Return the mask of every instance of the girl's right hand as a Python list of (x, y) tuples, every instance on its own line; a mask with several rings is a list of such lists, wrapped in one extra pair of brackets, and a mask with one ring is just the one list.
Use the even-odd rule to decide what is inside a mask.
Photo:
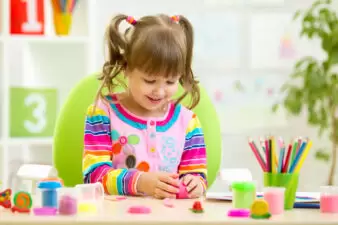
[(178, 174), (163, 172), (145, 172), (140, 175), (140, 176), (137, 183), (137, 188), (138, 192), (161, 199), (168, 198), (176, 198), (176, 194), (178, 193), (179, 189), (179, 183)]

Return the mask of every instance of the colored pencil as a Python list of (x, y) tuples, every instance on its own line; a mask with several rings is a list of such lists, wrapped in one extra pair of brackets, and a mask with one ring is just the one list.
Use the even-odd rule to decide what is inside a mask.
[(297, 141), (296, 154), (297, 154), (299, 150), (302, 143), (302, 139), (300, 136)]
[[(291, 162), (294, 162), (297, 151), (298, 142), (298, 138), (295, 138), (293, 141), (293, 146), (291, 154)], [(291, 167), (291, 164), (290, 165)]]
[(278, 168), (278, 162), (276, 148), (276, 141), (275, 137), (272, 136), (271, 139), (271, 148), (272, 160), (271, 158), (272, 162), (272, 173), (276, 173)]
[(310, 149), (311, 149), (312, 145), (312, 141), (310, 140), (305, 141), (307, 142), (305, 149), (302, 155), (301, 154), (301, 158), (296, 167), (295, 172), (298, 173), (299, 173), (302, 166), (308, 154)]
[(284, 162), (285, 148), (284, 142), (281, 137), (280, 139), (279, 137), (279, 145), (280, 151), (278, 163), (278, 172), (281, 173), (282, 173), (283, 166)]
[(292, 144), (290, 143), (288, 147), (286, 158), (285, 157), (285, 162), (283, 168), (283, 173), (287, 173), (288, 171), (290, 159), (292, 148)]
[(73, 12), (75, 8), (77, 3), (78, 3), (78, 0), (51, 0), (52, 2), (53, 9), (55, 12), (64, 13), (71, 13)]
[(296, 168), (297, 165), (300, 160), (301, 157), (305, 148), (307, 143), (305, 142), (307, 141), (304, 141), (301, 146), (297, 154), (296, 155), (294, 160), (293, 160), (289, 170), (289, 173), (293, 173)]
[(262, 149), (264, 153), (266, 153), (265, 142), (265, 141), (263, 137), (260, 137), (260, 144)]
[(269, 140), (267, 139), (269, 138), (265, 139), (265, 143), (266, 155), (266, 162), (267, 172), (271, 172), (270, 153), (269, 144)]
[(249, 144), (255, 156), (261, 167), (263, 171), (266, 171), (266, 166), (263, 159), (258, 150), (253, 142), (253, 140), (251, 139), (249, 139)]

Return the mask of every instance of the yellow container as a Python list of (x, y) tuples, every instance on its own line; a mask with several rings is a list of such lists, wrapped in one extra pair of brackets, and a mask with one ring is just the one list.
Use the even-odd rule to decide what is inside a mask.
[(64, 36), (69, 35), (72, 23), (72, 14), (70, 13), (66, 13), (58, 12), (54, 11), (54, 26), (56, 35)]

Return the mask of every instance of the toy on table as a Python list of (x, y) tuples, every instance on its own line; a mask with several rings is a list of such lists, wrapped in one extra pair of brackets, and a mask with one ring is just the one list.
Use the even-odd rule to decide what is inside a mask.
[(173, 208), (174, 206), (174, 204), (173, 204), (171, 199), (169, 198), (165, 198), (163, 201), (164, 206), (168, 207), (169, 208)]
[(147, 214), (151, 213), (151, 209), (149, 207), (143, 206), (131, 206), (130, 208), (129, 206), (128, 212), (132, 214)]
[(233, 197), (232, 204), (234, 209), (249, 209), (256, 198), (256, 185), (254, 182), (250, 181), (240, 181), (236, 182), (233, 182), (231, 185), (233, 193)]
[(264, 195), (263, 193), (264, 200), (266, 200), (269, 206), (269, 212), (273, 215), (282, 214), (284, 211), (284, 198), (285, 188), (283, 187), (265, 187), (263, 191)]
[(188, 198), (188, 193), (186, 185), (182, 182), (181, 181), (179, 187), (179, 191), (176, 195), (176, 198), (179, 199), (184, 199)]
[(38, 189), (40, 190), (41, 196), (41, 201), (39, 206), (34, 208), (33, 211), (35, 215), (55, 215), (55, 211), (58, 207), (58, 189), (62, 187), (63, 183), (61, 179), (54, 177), (50, 177), (40, 181), (38, 184)]
[(320, 211), (323, 213), (338, 213), (338, 187), (330, 186), (323, 186), (321, 187), (320, 202)]
[(12, 190), (11, 189), (7, 189), (2, 192), (0, 192), (0, 206), (5, 207), (3, 208), (10, 209), (12, 206), (11, 202), (11, 198)]
[(258, 219), (267, 219), (271, 217), (271, 214), (269, 212), (269, 206), (267, 202), (265, 200), (261, 199), (256, 199), (258, 200), (255, 200), (251, 207), (251, 218)]
[(192, 208), (190, 210), (195, 213), (202, 213), (204, 212), (204, 208), (203, 210), (202, 205), (200, 201), (195, 201), (193, 204)]
[(59, 189), (59, 198), (58, 211), (60, 215), (73, 215), (77, 214), (78, 206), (78, 193), (76, 188), (69, 188), (64, 187)]
[(98, 183), (84, 184), (80, 184), (75, 186), (78, 192), (78, 212), (85, 213), (97, 213), (102, 206), (103, 205), (104, 197), (104, 189), (101, 183), (97, 182)]
[(32, 205), (33, 201), (31, 196), (28, 192), (20, 191), (15, 194), (14, 199), (13, 201), (14, 205), (12, 208), (12, 212), (26, 213), (30, 213), (30, 212)]
[(246, 209), (232, 209), (228, 211), (228, 216), (231, 217), (250, 217), (250, 210)]
[(105, 200), (114, 201), (122, 201), (127, 199), (127, 197), (125, 196), (105, 196), (104, 198)]

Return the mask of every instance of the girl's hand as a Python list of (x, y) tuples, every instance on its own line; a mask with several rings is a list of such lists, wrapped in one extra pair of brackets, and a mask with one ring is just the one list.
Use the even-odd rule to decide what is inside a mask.
[(183, 183), (187, 186), (187, 190), (189, 194), (189, 198), (197, 198), (203, 195), (204, 191), (204, 189), (202, 183), (202, 182), (199, 176), (195, 176), (190, 174), (186, 174), (182, 179)]
[(179, 189), (179, 185), (178, 174), (169, 173), (163, 172), (145, 172), (140, 175), (140, 176), (137, 183), (137, 190), (142, 193), (146, 194), (146, 195), (161, 199), (168, 198), (176, 198), (176, 194), (178, 193)]

